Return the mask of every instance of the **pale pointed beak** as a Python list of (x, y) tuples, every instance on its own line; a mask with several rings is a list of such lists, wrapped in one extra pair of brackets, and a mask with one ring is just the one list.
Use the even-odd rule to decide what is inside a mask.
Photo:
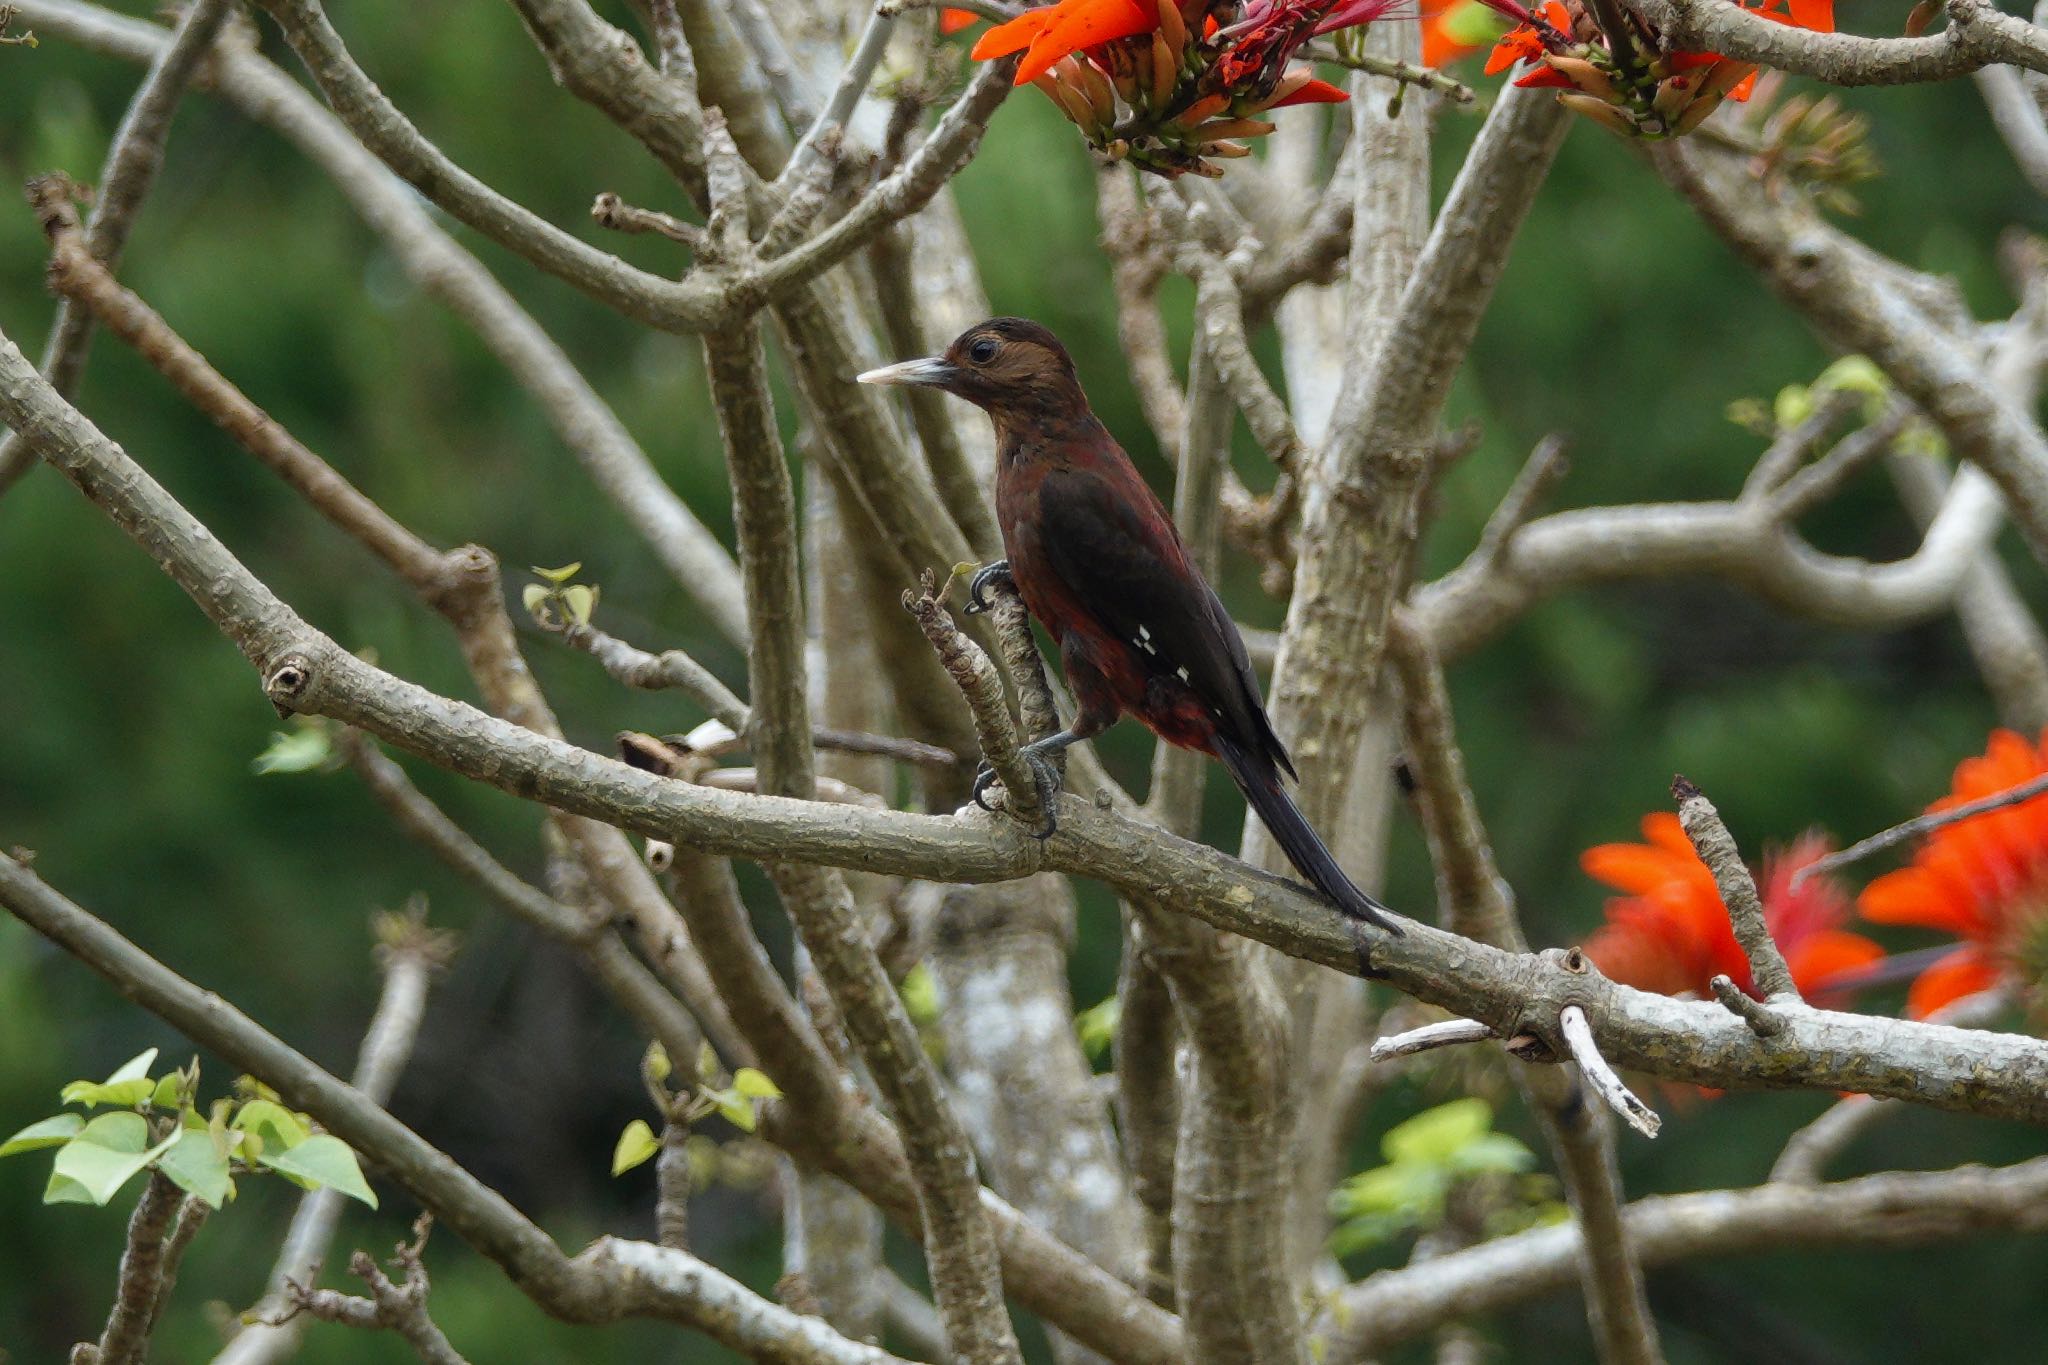
[(911, 385), (945, 387), (959, 374), (954, 366), (939, 356), (906, 361), (864, 372), (856, 376), (858, 383), (877, 385)]

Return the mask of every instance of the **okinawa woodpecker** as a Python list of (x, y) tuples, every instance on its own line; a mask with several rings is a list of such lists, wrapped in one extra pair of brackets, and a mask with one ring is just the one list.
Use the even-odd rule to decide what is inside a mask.
[[(969, 586), (969, 611), (984, 610), (990, 586), (1006, 579), (1057, 645), (1078, 709), (1069, 729), (1026, 746), (1024, 754), (1048, 794), (1058, 785), (1048, 756), (1105, 730), (1127, 711), (1165, 741), (1219, 758), (1297, 870), (1344, 913), (1398, 933), (1385, 907), (1352, 884), (1284, 788), (1282, 777), (1296, 777), (1290, 757), (1271, 726), (1243, 640), (1212, 588), (1189, 558), (1168, 513), (1089, 405), (1067, 351), (1048, 329), (1027, 319), (998, 317), (969, 328), (939, 357), (908, 361), (859, 374), (860, 383), (931, 386), (977, 404), (991, 417), (998, 442), (996, 508), (1007, 558), (979, 570)], [(976, 801), (991, 779), (986, 772), (975, 786)]]

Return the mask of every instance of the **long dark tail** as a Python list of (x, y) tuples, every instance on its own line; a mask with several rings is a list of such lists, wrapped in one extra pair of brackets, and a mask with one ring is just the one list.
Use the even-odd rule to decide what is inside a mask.
[(1281, 775), (1271, 759), (1251, 754), (1220, 734), (1212, 740), (1217, 755), (1293, 865), (1309, 882), (1344, 913), (1399, 935), (1403, 930), (1388, 916), (1393, 912), (1354, 885), (1283, 786)]

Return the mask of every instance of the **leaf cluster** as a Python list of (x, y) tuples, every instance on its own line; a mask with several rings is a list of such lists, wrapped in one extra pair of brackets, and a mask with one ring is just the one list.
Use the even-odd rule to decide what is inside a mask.
[(186, 1067), (151, 1078), (159, 1050), (152, 1048), (131, 1059), (103, 1081), (73, 1080), (59, 1094), (66, 1106), (107, 1111), (87, 1116), (69, 1109), (26, 1126), (0, 1144), (0, 1157), (54, 1149), (52, 1169), (43, 1196), (44, 1204), (85, 1203), (103, 1207), (135, 1176), (154, 1169), (192, 1196), (218, 1210), (235, 1197), (237, 1177), (270, 1171), (306, 1189), (332, 1188), (375, 1209), (378, 1200), (364, 1178), (354, 1151), (335, 1136), (318, 1132), (309, 1116), (287, 1109), (272, 1090), (250, 1077), (240, 1078), (234, 1096), (217, 1098), (202, 1112), (198, 1104), (199, 1067), (196, 1059)]

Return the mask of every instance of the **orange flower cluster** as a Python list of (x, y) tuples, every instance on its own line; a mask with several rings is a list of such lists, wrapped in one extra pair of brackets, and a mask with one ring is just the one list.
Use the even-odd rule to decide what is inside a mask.
[(1257, 116), (1288, 105), (1344, 100), (1345, 92), (1314, 78), (1309, 68), (1289, 65), (1293, 53), (1312, 36), (1371, 22), (1399, 0), (1059, 0), (997, 26), (980, 37), (971, 52), (978, 61), (1022, 54), (1015, 81), (1037, 85), (1101, 154), (1167, 177), (1222, 174), (1216, 161), (1249, 155), (1245, 140), (1269, 133), (1275, 125)]
[[(1641, 820), (1644, 844), (1602, 844), (1583, 853), (1580, 866), (1592, 877), (1625, 894), (1608, 900), (1605, 923), (1583, 945), (1587, 956), (1611, 979), (1640, 989), (1677, 996), (1708, 996), (1713, 976), (1724, 974), (1753, 996), (1757, 991), (1712, 874), (1698, 856), (1674, 814), (1654, 813)], [(1766, 858), (1758, 886), (1767, 924), (1801, 992), (1819, 1003), (1829, 1003), (1831, 978), (1872, 964), (1885, 955), (1876, 943), (1840, 927), (1848, 920), (1851, 900), (1839, 884), (1826, 876), (1809, 877), (1794, 887), (1796, 874), (1829, 851), (1826, 839), (1810, 833), (1781, 853)]]
[[(1491, 75), (1520, 64), (1529, 68), (1514, 84), (1557, 89), (1560, 103), (1626, 137), (1671, 138), (1692, 131), (1726, 100), (1746, 101), (1754, 86), (1758, 67), (1713, 53), (1663, 52), (1649, 24), (1631, 10), (1624, 14), (1634, 29), (1627, 54), (1615, 54), (1609, 39), (1580, 0), (1547, 0), (1538, 12), (1527, 9), (1517, 0), (1485, 0), (1488, 6), (1518, 19), (1518, 26), (1496, 42), (1485, 69)], [(1760, 17), (1816, 32), (1834, 32), (1833, 0), (1762, 0), (1744, 7)]]
[[(1864, 889), (1858, 907), (1873, 922), (1919, 926), (1948, 932), (1963, 941), (1916, 978), (1908, 997), (1908, 1015), (1923, 1018), (1962, 998), (2002, 986), (2036, 989), (2048, 976), (2048, 794), (1940, 827), (1923, 841), (1911, 866), (1877, 878)], [(1984, 755), (1964, 760), (1955, 771), (1951, 792), (1928, 807), (1929, 815), (2001, 793), (2048, 774), (2048, 731), (2036, 745), (2011, 731), (1994, 732)]]

